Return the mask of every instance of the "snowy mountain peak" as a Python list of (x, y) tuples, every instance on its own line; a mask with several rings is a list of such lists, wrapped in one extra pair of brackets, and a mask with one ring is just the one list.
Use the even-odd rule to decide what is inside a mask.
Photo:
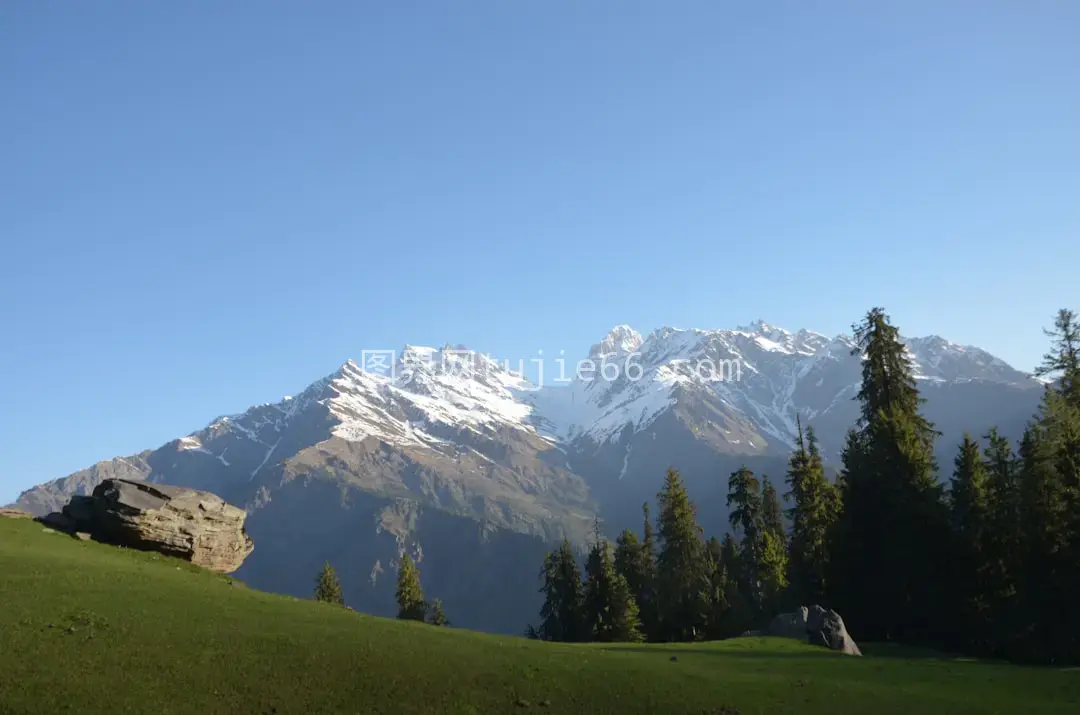
[(781, 338), (791, 335), (790, 332), (782, 328), (768, 324), (762, 319), (758, 318), (746, 326), (737, 327), (736, 331), (758, 334), (771, 339)]
[(589, 353), (590, 358), (596, 358), (616, 354), (631, 353), (640, 348), (644, 341), (641, 335), (628, 325), (621, 324), (614, 327), (600, 342), (592, 346)]

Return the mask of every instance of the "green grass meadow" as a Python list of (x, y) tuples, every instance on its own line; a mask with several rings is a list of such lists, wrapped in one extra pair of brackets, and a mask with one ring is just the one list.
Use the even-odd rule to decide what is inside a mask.
[(1080, 713), (1080, 671), (1030, 668), (961, 660), (865, 645), (865, 658), (851, 658), (783, 639), (744, 639), (693, 645), (573, 645), (544, 643), (372, 617), (323, 604), (263, 593), (176, 560), (48, 533), (34, 521), (0, 519), (0, 713), (202, 713), (349, 713), (410, 714), (565, 713), (740, 715), (888, 714), (921, 715)]

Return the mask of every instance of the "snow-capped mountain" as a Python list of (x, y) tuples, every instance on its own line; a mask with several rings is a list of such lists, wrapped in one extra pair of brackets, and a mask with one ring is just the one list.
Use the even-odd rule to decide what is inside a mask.
[[(668, 465), (682, 469), (708, 532), (724, 529), (727, 474), (744, 463), (780, 482), (799, 419), (815, 426), (827, 456), (835, 456), (855, 415), (861, 363), (850, 336), (829, 337), (806, 330), (791, 332), (758, 321), (733, 330), (657, 329), (645, 336), (620, 324), (589, 349), (568, 386), (534, 384), (496, 360), (463, 348), (407, 346), (390, 359), (349, 361), (294, 396), (215, 419), (205, 428), (143, 453), (113, 459), (25, 492), (16, 504), (40, 514), (60, 508), (72, 494), (87, 493), (104, 478), (119, 476), (205, 488), (247, 508), (256, 550), (238, 575), (260, 588), (304, 595), (322, 560), (333, 560), (356, 607), (383, 613), (392, 610), (393, 580), (384, 576), (405, 548), (422, 560), (426, 588), (443, 599), (461, 625), (516, 633), (534, 613), (536, 569), (549, 540), (566, 536), (581, 542), (599, 514), (611, 532), (637, 524), (642, 502), (653, 498)], [(986, 352), (933, 336), (905, 340), (927, 401), (926, 413), (942, 433), (942, 454), (949, 454), (964, 429), (978, 435), (994, 424), (1014, 435), (1036, 407), (1041, 384)]]

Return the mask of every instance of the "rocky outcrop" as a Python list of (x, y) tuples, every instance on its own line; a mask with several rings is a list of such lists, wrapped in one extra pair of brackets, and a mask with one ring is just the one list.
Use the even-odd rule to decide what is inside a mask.
[(782, 613), (774, 617), (762, 634), (797, 639), (850, 655), (862, 656), (858, 646), (848, 633), (842, 618), (836, 611), (825, 609), (817, 604), (809, 607), (804, 606), (791, 613)]
[(211, 493), (192, 489), (125, 479), (107, 479), (95, 487), (92, 497), (74, 496), (64, 508), (62, 513), (49, 514), (43, 521), (67, 531), (90, 533), (97, 540), (181, 558), (213, 571), (230, 573), (238, 569), (255, 546), (244, 530), (246, 512)]

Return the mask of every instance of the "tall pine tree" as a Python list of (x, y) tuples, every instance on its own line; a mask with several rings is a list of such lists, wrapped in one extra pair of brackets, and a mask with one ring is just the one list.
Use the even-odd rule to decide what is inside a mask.
[(1023, 626), (1019, 598), (1019, 577), (1021, 572), (1023, 536), (1019, 484), (1019, 466), (1010, 442), (994, 428), (986, 436), (986, 446), (983, 457), (987, 480), (989, 514), (986, 535), (987, 586), (991, 612), (992, 655), (999, 657), (1013, 657), (1018, 655), (1018, 644)]
[(543, 582), (541, 590), (546, 597), (541, 611), (541, 622), (539, 627), (530, 630), (531, 634), (542, 640), (573, 642), (587, 639), (583, 606), (581, 574), (576, 562), (576, 558), (569, 541), (564, 539), (559, 548), (546, 556), (541, 575)]
[(787, 536), (782, 517), (782, 508), (775, 488), (767, 476), (762, 477), (762, 514), (759, 579), (762, 589), (761, 616), (770, 616), (779, 611), (783, 603), (783, 597), (787, 589), (788, 555)]
[(695, 508), (677, 471), (669, 468), (663, 489), (658, 496), (659, 513), (658, 520), (659, 549), (657, 560), (657, 596), (660, 639), (667, 641), (686, 641), (695, 639), (704, 632), (709, 606), (710, 575), (701, 528), (697, 521)]
[(584, 586), (583, 605), (585, 628), (592, 640), (600, 642), (634, 642), (643, 640), (637, 604), (625, 577), (616, 570), (611, 547), (608, 541), (598, 535), (589, 555), (586, 564), (586, 582)]
[(727, 503), (731, 525), (741, 537), (738, 559), (738, 572), (732, 575), (745, 599), (754, 620), (762, 617), (765, 606), (764, 589), (761, 580), (764, 519), (760, 484), (753, 472), (744, 466), (732, 473), (729, 477)]
[(949, 646), (967, 651), (987, 653), (993, 651), (991, 604), (989, 598), (991, 568), (987, 545), (990, 511), (988, 478), (979, 444), (966, 432), (954, 462), (954, 470), (949, 489), (950, 518), (953, 536), (950, 569), (950, 603), (954, 611), (949, 627), (943, 635)]
[(1080, 588), (1080, 328), (1072, 311), (1062, 310), (1057, 315), (1053, 329), (1046, 331), (1053, 343), (1036, 374), (1054, 379), (1046, 388), (1038, 415), (1025, 433), (1020, 446), (1020, 499), (1024, 537), (1024, 557), (1021, 596), (1025, 618), (1029, 623), (1022, 644), (1024, 658), (1053, 663), (1080, 661), (1080, 618), (1071, 604)]
[(642, 632), (651, 637), (655, 637), (655, 592), (656, 570), (653, 533), (649, 515), (648, 503), (643, 505), (644, 525), (643, 540), (639, 542), (636, 534), (630, 529), (625, 530), (617, 537), (615, 552), (615, 568), (625, 579), (639, 609)]
[(835, 488), (828, 482), (813, 429), (808, 426), (805, 440), (802, 429), (801, 420), (797, 420), (798, 430), (798, 441), (789, 463), (787, 482), (790, 488), (788, 496), (793, 505), (788, 513), (792, 526), (788, 570), (792, 600), (796, 604), (808, 605), (821, 603), (825, 599), (828, 562), (828, 538), (839, 511), (838, 498)]
[(920, 412), (921, 400), (905, 345), (882, 309), (874, 307), (856, 327), (854, 353), (862, 356), (862, 381), (857, 398), (860, 403), (860, 419), (845, 448), (842, 481), (843, 506), (833, 554), (840, 580), (833, 584), (836, 601), (853, 631), (865, 639), (933, 643), (943, 624), (931, 615), (940, 614), (940, 581), (946, 570), (941, 546), (948, 540), (947, 516), (937, 478), (933, 447), (937, 432)]

